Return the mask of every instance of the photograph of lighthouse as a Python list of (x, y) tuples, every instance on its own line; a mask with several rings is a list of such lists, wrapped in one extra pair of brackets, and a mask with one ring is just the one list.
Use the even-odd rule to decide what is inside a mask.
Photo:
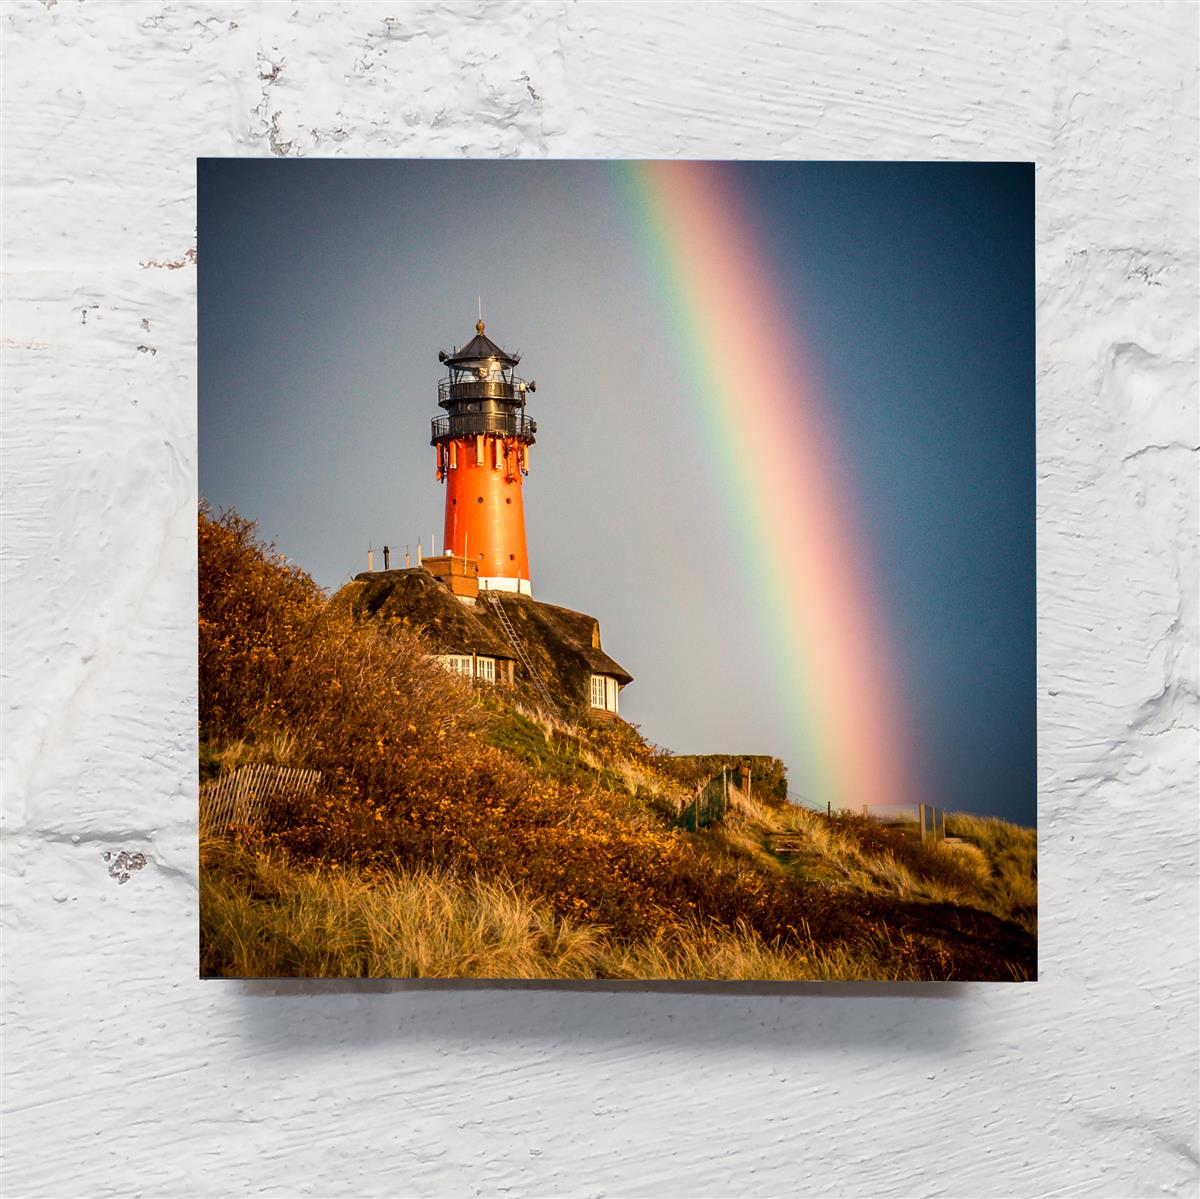
[(1034, 181), (1032, 164), (202, 159), (198, 161), (200, 974), (210, 977), (830, 981), (1031, 981), (1037, 978)]

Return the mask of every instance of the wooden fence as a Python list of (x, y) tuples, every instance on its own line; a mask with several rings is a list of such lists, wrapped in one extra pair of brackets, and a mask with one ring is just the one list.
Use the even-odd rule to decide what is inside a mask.
[[(947, 841), (945, 809), (929, 804), (922, 803), (914, 805), (862, 805), (862, 818), (888, 823), (906, 823), (915, 819), (922, 841)], [(789, 792), (788, 799), (793, 805), (820, 812), (832, 818), (835, 813), (831, 803), (821, 804), (797, 793)]]
[(261, 824), (270, 814), (278, 812), (297, 800), (311, 797), (320, 783), (320, 771), (261, 764), (252, 764), (228, 772), (213, 780), (203, 783), (200, 788), (199, 823), (201, 835), (222, 835), (234, 824)]
[(747, 799), (753, 795), (753, 776), (751, 767), (734, 766), (722, 768), (697, 785), (690, 800), (684, 807), (674, 822), (674, 826), (693, 832), (724, 820), (731, 803), (730, 789), (738, 788)]
[(918, 821), (922, 841), (946, 841), (945, 822), (945, 810), (921, 802), (918, 806)]
[[(945, 818), (945, 810), (930, 804), (922, 803), (916, 805), (915, 819), (922, 841), (946, 841)], [(897, 823), (911, 820), (913, 815), (912, 805), (888, 805), (872, 806), (864, 804), (862, 810), (862, 817), (889, 823)]]

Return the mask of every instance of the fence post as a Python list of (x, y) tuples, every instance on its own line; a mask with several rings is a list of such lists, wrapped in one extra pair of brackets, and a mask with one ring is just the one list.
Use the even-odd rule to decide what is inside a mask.
[(831, 801), (827, 801), (827, 817), (831, 819), (832, 813), (832, 808)]
[(920, 835), (923, 843), (926, 839), (926, 803), (919, 803), (918, 808), (918, 815), (920, 830)]
[(935, 838), (944, 842), (946, 836), (945, 829), (945, 813), (944, 808), (937, 808), (935, 811)]
[(868, 805), (864, 803), (863, 808), (863, 815), (864, 819), (869, 818)]

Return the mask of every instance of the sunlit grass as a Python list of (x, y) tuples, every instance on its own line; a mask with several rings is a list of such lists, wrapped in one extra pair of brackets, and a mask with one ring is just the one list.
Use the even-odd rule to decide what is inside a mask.
[[(359, 617), (349, 601), (327, 602), (308, 578), (254, 540), (253, 526), (237, 517), (200, 514), (200, 688), (202, 768), (207, 776), (258, 763), (313, 770), (320, 784), (246, 818), (225, 843), (204, 848), (202, 950), (206, 972), (254, 976), (722, 978), (1008, 978), (1033, 974), (1036, 919), (1036, 837), (999, 822), (950, 817), (950, 828), (967, 842), (956, 849), (922, 844), (908, 832), (853, 817), (829, 817), (735, 790), (724, 822), (692, 834), (672, 826), (695, 781), (625, 723), (591, 724), (518, 706), (499, 691), (481, 693), (455, 679), (430, 659), (428, 645), (402, 622)], [(778, 833), (792, 838), (787, 852), (772, 843)]]
[(786, 981), (923, 977), (905, 968), (886, 941), (879, 944), (772, 947), (744, 923), (731, 930), (690, 920), (656, 937), (628, 940), (613, 937), (605, 927), (561, 918), (547, 905), (526, 898), (510, 883), (428, 869), (381, 874), (293, 866), (281, 856), (257, 853), (226, 840), (204, 844), (201, 897), (202, 973), (228, 977), (564, 979), (569, 978)]
[(965, 843), (920, 842), (917, 826), (880, 825), (852, 816), (833, 817), (797, 806), (781, 808), (756, 802), (734, 791), (731, 815), (718, 840), (766, 863), (779, 858), (768, 850), (770, 835), (793, 834), (804, 848), (797, 854), (784, 856), (802, 876), (826, 881), (865, 894), (883, 894), (900, 900), (968, 905), (1015, 922), (1034, 934), (1037, 926), (1037, 831), (996, 819), (951, 812), (946, 817), (948, 835)]

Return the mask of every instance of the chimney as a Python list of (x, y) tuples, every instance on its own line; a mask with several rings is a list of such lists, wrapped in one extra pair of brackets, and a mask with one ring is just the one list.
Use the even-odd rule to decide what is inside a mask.
[(465, 602), (473, 603), (479, 594), (478, 563), (467, 559), (448, 554), (438, 556), (424, 558), (424, 565), (437, 581), (450, 590), (453, 595)]

